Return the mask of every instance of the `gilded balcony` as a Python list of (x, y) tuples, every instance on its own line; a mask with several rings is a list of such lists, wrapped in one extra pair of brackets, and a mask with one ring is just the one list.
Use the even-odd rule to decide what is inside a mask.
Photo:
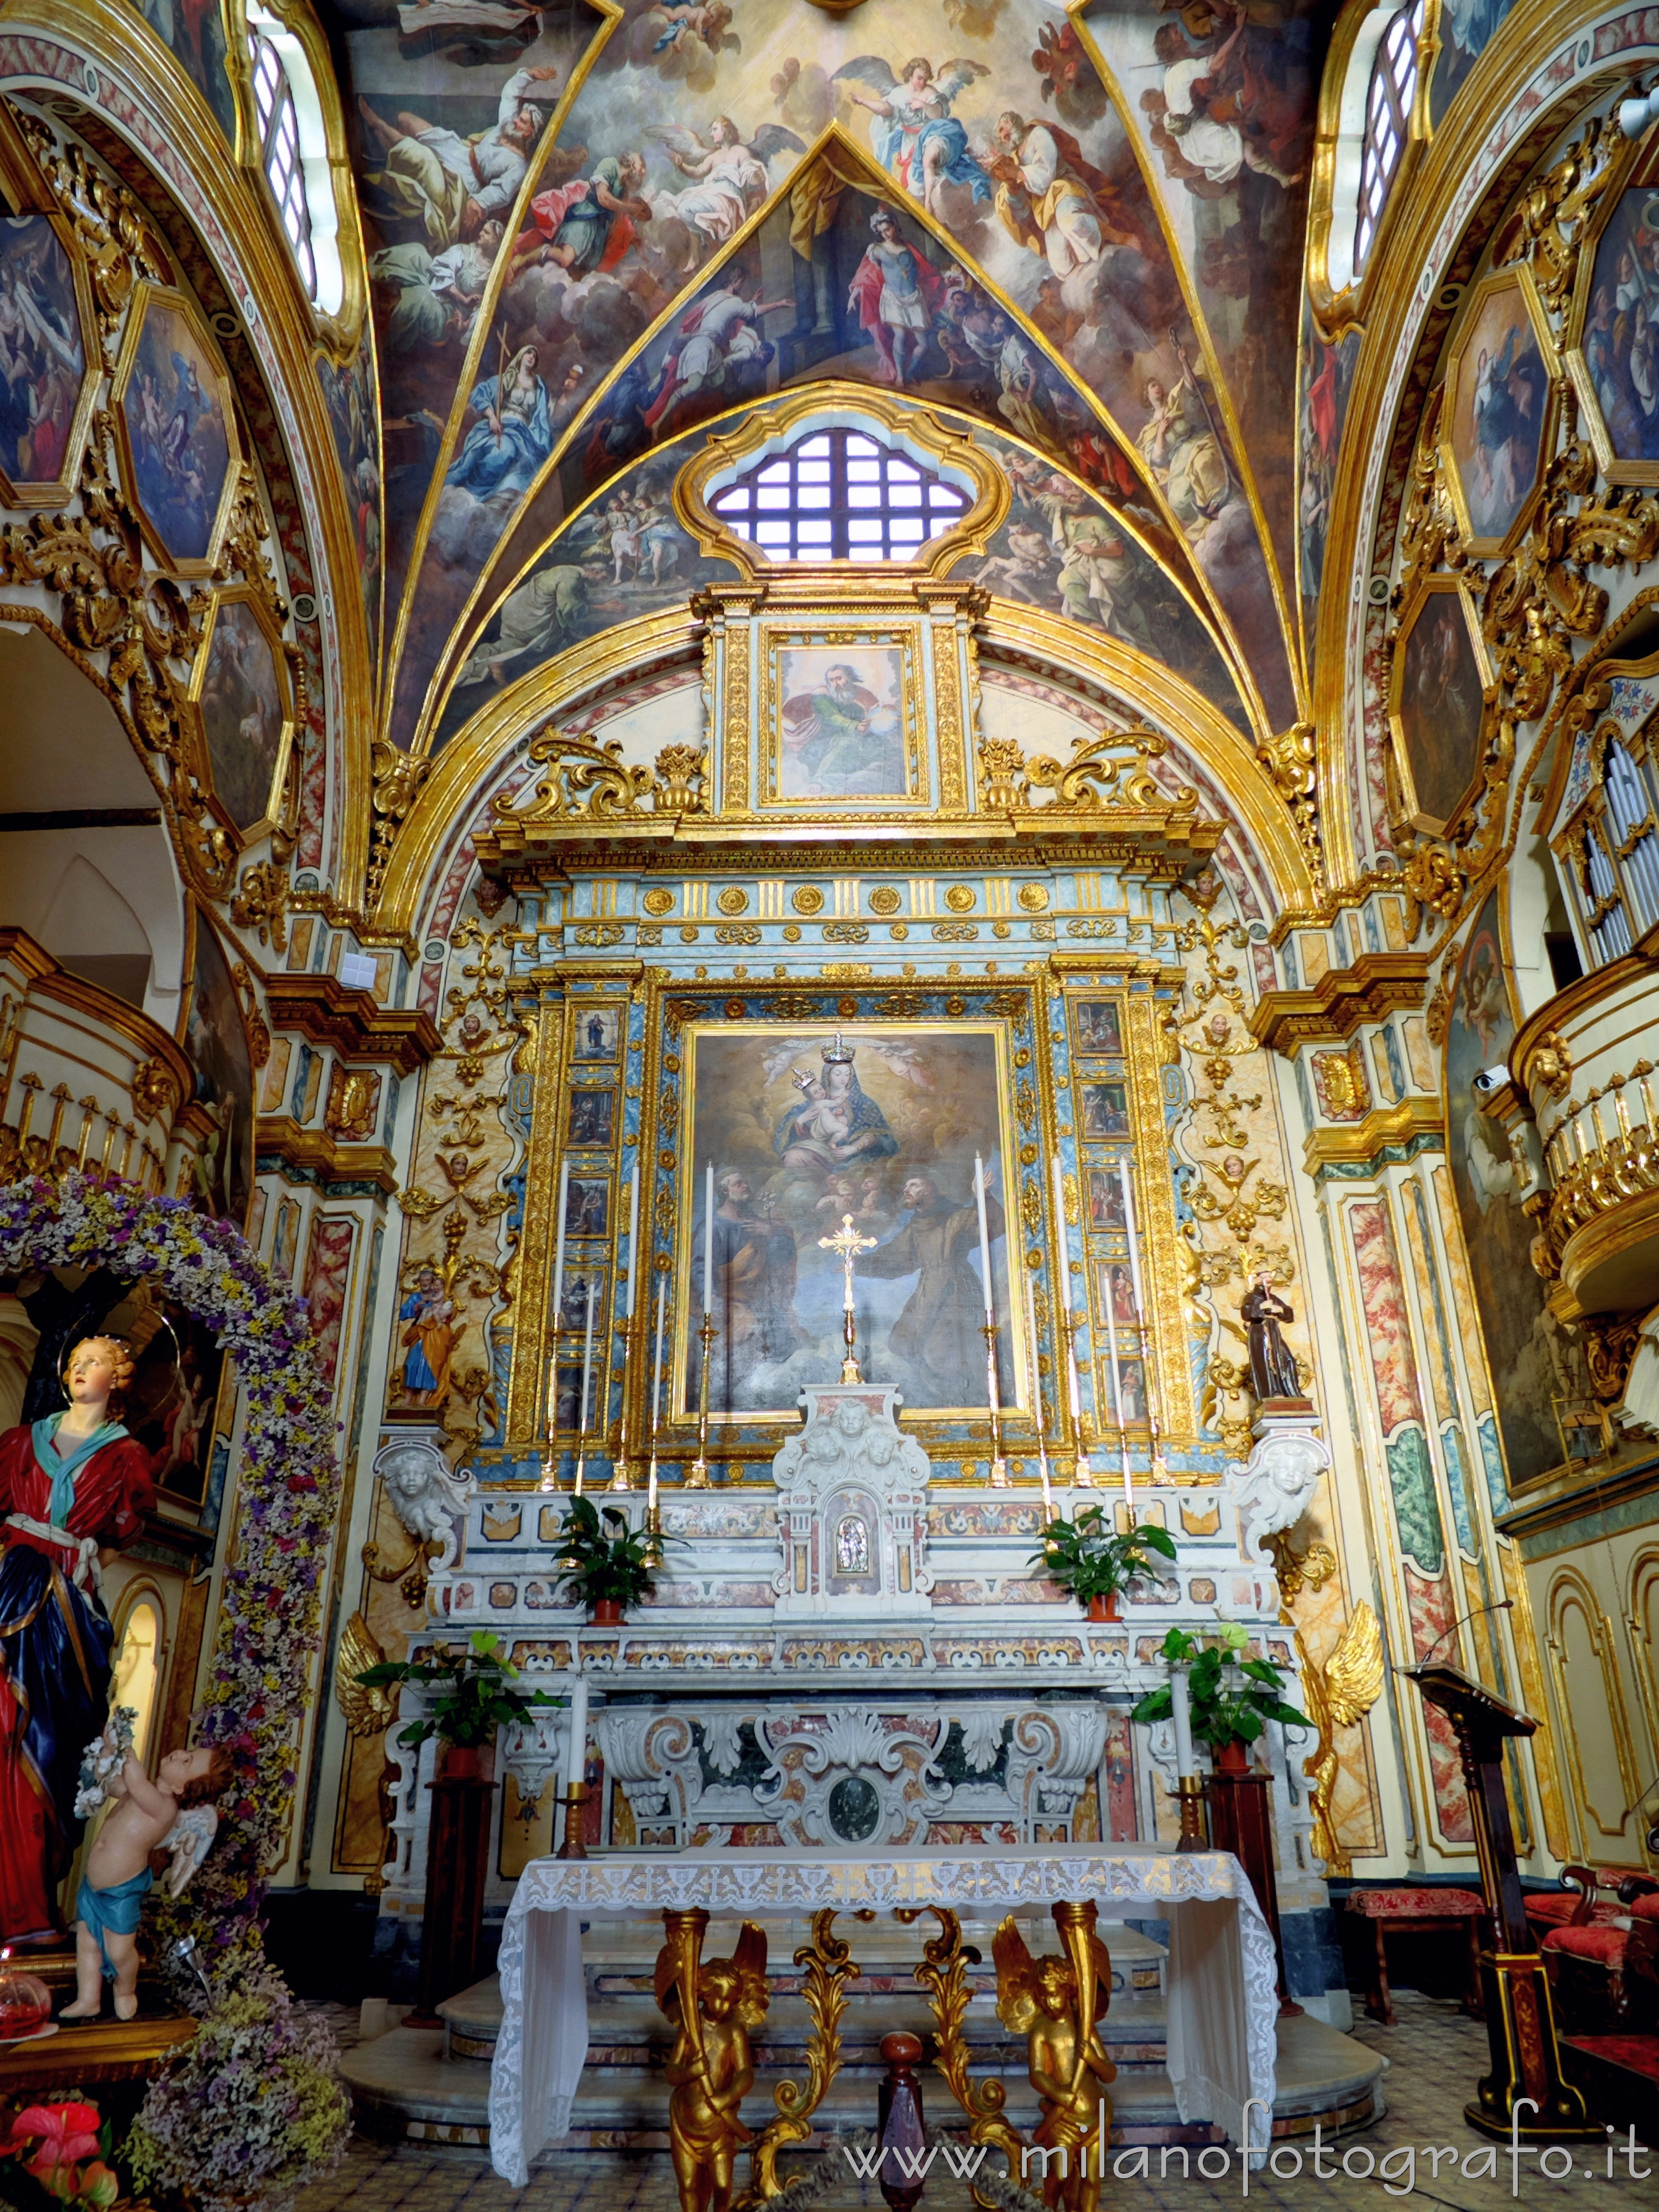
[(1540, 1210), (1545, 1258), (1580, 1313), (1623, 1311), (1659, 1302), (1659, 965), (1644, 955), (1631, 952), (1575, 981), (1537, 1012), (1516, 1036), (1509, 1063), (1515, 1085), (1530, 1099), (1540, 1139), (1547, 1192)]
[(196, 1181), (196, 1165), (214, 1125), (195, 1097), (195, 1077), (185, 1053), (169, 1033), (133, 1006), (66, 969), (21, 929), (0, 928), (0, 1182), (32, 1173), (54, 1178), (76, 1170), (156, 1193), (187, 1194)]

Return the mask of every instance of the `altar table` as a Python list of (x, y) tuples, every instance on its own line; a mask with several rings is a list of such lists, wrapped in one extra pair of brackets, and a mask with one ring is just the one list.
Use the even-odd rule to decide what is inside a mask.
[(611, 1852), (588, 1860), (536, 1859), (523, 1870), (505, 1923), (499, 1965), (503, 2015), (493, 2063), (489, 2106), (494, 2170), (517, 2188), (526, 2185), (531, 2160), (566, 2133), (588, 2045), (581, 1922), (701, 1908), (714, 1917), (763, 1920), (829, 1913), (933, 1912), (949, 1937), (962, 1909), (1029, 1910), (1092, 1900), (1107, 1919), (1166, 1917), (1170, 1923), (1167, 2051), (1176, 2106), (1183, 2122), (1211, 2121), (1241, 2144), (1248, 2116), (1252, 2148), (1267, 2144), (1275, 2089), (1277, 1997), (1274, 1942), (1243, 1869), (1231, 1853), (1207, 1851), (1181, 1855), (1150, 1844), (1060, 1850), (994, 1847), (791, 1854), (773, 1849), (672, 1854)]

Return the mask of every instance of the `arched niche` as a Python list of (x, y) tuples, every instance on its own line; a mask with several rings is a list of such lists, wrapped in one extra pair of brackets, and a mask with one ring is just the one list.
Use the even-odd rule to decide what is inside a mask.
[(14, 731), (36, 732), (36, 741), (0, 747), (0, 921), (27, 932), (69, 969), (141, 1009), (169, 1031), (178, 1024), (186, 934), (185, 897), (157, 793), (106, 695), (34, 625), (0, 626), (0, 687)]

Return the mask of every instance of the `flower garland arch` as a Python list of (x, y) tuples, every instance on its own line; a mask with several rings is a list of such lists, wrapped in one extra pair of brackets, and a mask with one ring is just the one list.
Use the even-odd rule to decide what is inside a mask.
[(226, 1747), (234, 1759), (240, 1796), (227, 1810), (225, 1832), (183, 1899), (184, 1915), (220, 1954), (254, 1936), (269, 1870), (276, 1862), (298, 1782), (298, 1753), (312, 1663), (321, 1644), (321, 1581), (338, 1505), (340, 1477), (331, 1395), (320, 1369), (305, 1303), (271, 1272), (234, 1226), (198, 1214), (186, 1203), (71, 1173), (55, 1183), (37, 1178), (0, 1188), (0, 1273), (103, 1262), (125, 1279), (149, 1279), (212, 1329), (234, 1364), (246, 1404), (234, 1549), (227, 1556), (216, 1636), (197, 1740)]

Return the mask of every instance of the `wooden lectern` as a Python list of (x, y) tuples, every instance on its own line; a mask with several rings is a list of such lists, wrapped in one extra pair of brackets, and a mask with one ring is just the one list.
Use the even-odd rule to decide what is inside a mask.
[[(1401, 1670), (1416, 1683), (1425, 1701), (1447, 1714), (1459, 1745), (1476, 1842), (1484, 1898), (1491, 1924), (1480, 1960), (1492, 2069), (1478, 2084), (1478, 2100), (1465, 2106), (1465, 2118), (1487, 2136), (1535, 2142), (1603, 2138), (1604, 2129), (1590, 2122), (1580, 2092), (1563, 2078), (1546, 1970), (1527, 1920), (1516, 1862), (1504, 1763), (1505, 1740), (1532, 1735), (1539, 1723), (1455, 1668), (1440, 1664)], [(1537, 2110), (1516, 2115), (1520, 2100), (1531, 2100)]]

